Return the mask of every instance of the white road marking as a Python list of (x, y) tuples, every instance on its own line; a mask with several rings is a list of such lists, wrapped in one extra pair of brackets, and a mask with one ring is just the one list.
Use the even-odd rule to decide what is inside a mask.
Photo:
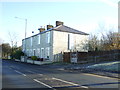
[(37, 75), (43, 76), (43, 74), (39, 74)]
[(51, 78), (55, 80), (56, 80), (67, 83), (73, 85), (78, 86), (85, 88), (89, 88), (85, 86), (80, 86), (81, 85), (70, 82), (60, 79), (56, 78)]
[(23, 74), (23, 73), (16, 70), (13, 70), (16, 72), (24, 76), (28, 76), (25, 74)]
[[(27, 71), (34, 74), (38, 74), (32, 71)], [(39, 74), (37, 75), (43, 76), (43, 74)]]
[(88, 74), (84, 73), (84, 75), (94, 76), (104, 78), (115, 79), (119, 80), (117, 79), (119, 78), (115, 78), (104, 76), (103, 76), (92, 74)]
[(34, 74), (36, 74), (36, 73), (32, 71), (27, 71)]
[[(32, 79), (35, 81), (49, 88), (53, 88), (52, 87), (36, 79)], [(55, 90), (56, 90), (56, 89), (55, 88)]]
[(83, 86), (79, 86), (83, 88), (87, 88), (89, 87)]

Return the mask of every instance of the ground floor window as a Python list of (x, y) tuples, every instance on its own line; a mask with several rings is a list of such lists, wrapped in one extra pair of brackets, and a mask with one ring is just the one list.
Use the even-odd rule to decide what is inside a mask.
[(38, 47), (37, 51), (37, 55), (39, 58), (40, 54), (40, 49)]
[(50, 54), (50, 48), (48, 46), (46, 49), (46, 58), (49, 58)]
[(33, 56), (35, 56), (36, 55), (35, 48), (33, 51)]

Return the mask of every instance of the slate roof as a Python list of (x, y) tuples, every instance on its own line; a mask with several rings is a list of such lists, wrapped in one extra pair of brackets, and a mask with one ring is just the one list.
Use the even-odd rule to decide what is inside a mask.
[[(72, 28), (64, 25), (59, 25), (59, 26), (51, 28), (47, 30), (41, 32), (32, 36), (30, 36), (33, 37), (39, 34), (45, 33), (49, 31), (55, 30), (56, 31), (66, 32), (78, 34), (85, 35), (90, 35), (86, 33)], [(30, 38), (30, 37), (25, 38), (27, 39)], [(23, 38), (23, 40), (24, 40), (24, 39)]]
[(68, 32), (77, 34), (86, 35), (90, 35), (86, 33), (72, 28), (64, 25), (59, 25), (61, 26), (58, 26), (54, 28), (50, 29), (53, 30), (65, 32)]

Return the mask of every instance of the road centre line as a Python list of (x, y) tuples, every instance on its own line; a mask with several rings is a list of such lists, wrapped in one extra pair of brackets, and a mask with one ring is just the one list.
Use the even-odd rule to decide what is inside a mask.
[(25, 74), (23, 74), (23, 73), (16, 70), (13, 70), (16, 72), (24, 76), (28, 76)]
[(85, 86), (80, 86), (81, 85), (70, 82), (60, 79), (56, 78), (53, 77), (52, 79), (56, 80), (67, 83), (73, 85), (82, 87), (83, 88), (89, 88)]
[[(53, 88), (52, 87), (36, 79), (32, 79), (35, 81), (49, 88)], [(54, 90), (56, 90), (55, 88)]]
[(31, 71), (26, 71), (34, 74), (37, 74), (35, 72)]
[(43, 76), (43, 74), (39, 74), (37, 75)]
[(115, 78), (104, 76), (92, 74), (90, 74), (82, 73), (85, 75), (94, 76), (104, 78), (115, 79), (120, 80), (120, 79), (116, 78)]
[[(27, 71), (34, 74), (38, 74), (32, 71)], [(39, 74), (37, 75), (43, 76), (43, 74)]]

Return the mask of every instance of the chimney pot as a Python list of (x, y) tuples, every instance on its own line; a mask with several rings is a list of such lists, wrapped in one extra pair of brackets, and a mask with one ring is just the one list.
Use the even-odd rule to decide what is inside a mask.
[(45, 31), (45, 28), (41, 28), (43, 27), (39, 28), (38, 27), (39, 32), (41, 32)]
[(53, 25), (47, 25), (47, 30), (53, 28)]
[(56, 27), (60, 25), (63, 25), (64, 23), (60, 21), (56, 21)]

